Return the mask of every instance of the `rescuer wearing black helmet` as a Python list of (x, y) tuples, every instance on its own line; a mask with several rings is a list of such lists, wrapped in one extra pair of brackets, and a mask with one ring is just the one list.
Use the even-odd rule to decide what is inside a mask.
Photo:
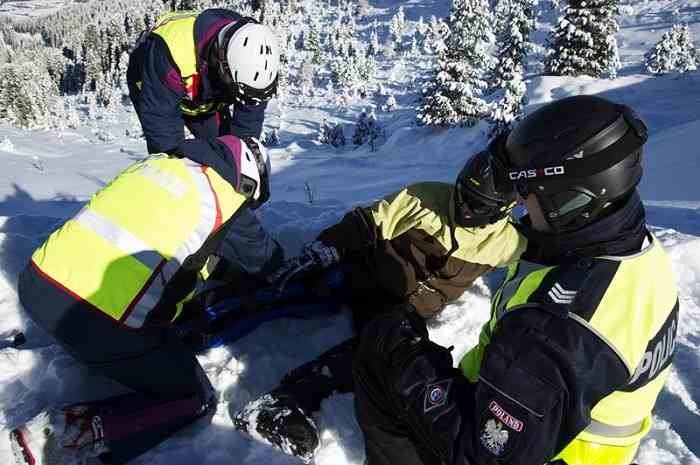
[[(647, 140), (647, 129), (637, 115), (627, 106), (614, 104), (602, 98), (590, 96), (568, 98), (547, 106), (534, 113), (506, 137), (495, 140), (491, 149), (497, 154), (506, 155), (510, 164), (508, 175), (523, 198), (532, 192), (537, 199), (549, 228), (556, 232), (566, 232), (582, 228), (611, 212), (620, 201), (632, 194), (642, 175), (642, 146)], [(583, 116), (580, 108), (586, 108)]]
[(463, 356), (456, 369), (450, 351), (430, 341), (424, 321), (402, 308), (378, 317), (360, 335), (354, 364), (355, 404), (358, 421), (364, 433), (368, 465), (417, 464), (523, 465), (542, 464), (571, 465), (629, 465), (651, 425), (651, 412), (670, 370), (678, 322), (677, 290), (670, 262), (657, 239), (647, 230), (643, 205), (635, 188), (642, 176), (641, 157), (648, 130), (631, 108), (594, 96), (577, 96), (549, 103), (525, 118), (512, 131), (491, 142), (486, 159), (495, 179), (507, 179), (528, 211), (519, 228), (528, 239), (528, 247), (518, 263), (511, 265), (500, 289), (493, 295), (491, 320), (484, 325), (477, 345)]
[[(490, 168), (491, 158), (486, 150), (469, 158), (454, 183), (427, 182), (415, 184), (390, 195), (371, 206), (353, 209), (337, 224), (321, 232), (316, 241), (306, 247), (300, 258), (290, 260), (279, 272), (280, 279), (286, 279), (299, 271), (299, 264), (314, 264), (318, 269), (339, 263), (345, 277), (345, 288), (333, 293), (348, 296), (344, 299), (352, 309), (357, 331), (368, 324), (376, 315), (390, 311), (399, 306), (421, 320), (435, 316), (449, 303), (457, 299), (478, 277), (494, 268), (516, 262), (526, 243), (509, 220), (509, 214), (516, 202), (511, 183)], [(321, 402), (334, 392), (352, 392), (352, 362), (358, 340), (352, 338), (330, 349), (316, 358), (285, 375), (275, 390), (253, 401), (240, 412), (233, 411), (235, 426), (305, 460), (310, 460), (319, 442), (312, 413), (319, 410)]]

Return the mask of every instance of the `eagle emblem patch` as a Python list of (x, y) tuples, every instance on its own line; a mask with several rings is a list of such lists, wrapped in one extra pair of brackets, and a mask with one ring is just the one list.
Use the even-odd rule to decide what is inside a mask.
[(494, 419), (489, 419), (484, 426), (480, 436), (480, 440), (483, 446), (494, 456), (501, 456), (504, 452), (509, 439), (509, 433), (508, 431), (501, 422)]

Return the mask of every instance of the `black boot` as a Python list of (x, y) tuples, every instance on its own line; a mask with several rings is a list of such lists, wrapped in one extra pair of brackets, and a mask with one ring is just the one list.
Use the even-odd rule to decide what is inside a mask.
[(319, 444), (318, 429), (311, 415), (320, 409), (320, 403), (334, 392), (344, 393), (352, 391), (352, 361), (355, 353), (356, 339), (349, 339), (325, 352), (315, 359), (294, 369), (284, 376), (279, 387), (249, 403), (239, 412), (231, 412), (235, 427), (254, 436), (259, 436), (267, 442), (287, 453), (298, 457), (307, 463), (311, 460)]
[(231, 412), (234, 426), (238, 429), (259, 438), (287, 454), (295, 456), (307, 464), (311, 461), (319, 445), (318, 429), (311, 415), (298, 406), (294, 399), (281, 393), (269, 393), (247, 404), (244, 409), (237, 413)]
[(321, 402), (335, 392), (340, 393), (353, 392), (352, 364), (358, 341), (354, 338), (350, 338), (326, 351), (313, 360), (293, 369), (283, 377), (276, 391), (282, 391), (295, 398), (300, 405), (307, 410), (313, 412), (319, 410)]

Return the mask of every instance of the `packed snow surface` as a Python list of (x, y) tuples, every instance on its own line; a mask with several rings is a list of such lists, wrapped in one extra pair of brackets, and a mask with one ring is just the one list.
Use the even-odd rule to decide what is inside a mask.
[[(639, 188), (647, 208), (648, 222), (672, 258), (679, 289), (681, 317), (673, 371), (656, 407), (654, 427), (643, 443), (636, 461), (643, 465), (700, 464), (700, 222), (700, 155), (700, 73), (656, 78), (642, 73), (641, 56), (679, 16), (697, 35), (700, 1), (644, 1), (632, 6), (633, 13), (622, 18), (619, 38), (623, 68), (616, 80), (528, 76), (529, 112), (549, 101), (576, 94), (598, 94), (632, 106), (649, 125), (650, 137), (644, 156), (645, 176)], [(143, 140), (127, 137), (125, 129), (133, 127), (134, 114), (125, 108), (115, 117), (60, 134), (0, 127), (0, 254), (0, 338), (10, 337), (18, 328), (27, 334), (29, 341), (21, 350), (0, 349), (0, 463), (10, 463), (11, 452), (4, 439), (8, 431), (46, 408), (120, 393), (122, 388), (85, 370), (23, 316), (15, 291), (17, 277), (34, 249), (63, 221), (75, 213), (92, 195), (126, 166), (146, 156)], [(264, 224), (292, 256), (322, 228), (338, 220), (351, 206), (368, 203), (409, 183), (424, 180), (452, 181), (467, 156), (484, 146), (486, 127), (442, 130), (415, 127), (414, 99), (417, 94), (410, 77), (418, 69), (410, 59), (397, 58), (394, 64), (384, 63), (380, 76), (396, 93), (399, 108), (392, 113), (378, 112), (379, 121), (386, 128), (386, 139), (375, 153), (365, 147), (339, 150), (315, 142), (315, 129), (323, 117), (349, 123), (366, 104), (358, 96), (345, 114), (330, 106), (324, 97), (305, 97), (286, 106), (280, 133), (281, 144), (272, 150), (272, 200), (259, 211)], [(219, 396), (219, 405), (211, 421), (201, 421), (180, 432), (132, 463), (154, 465), (292, 464), (298, 461), (234, 431), (228, 412), (271, 389), (285, 372), (351, 335), (350, 319), (346, 314), (303, 320), (280, 319), (266, 323), (236, 344), (207, 352), (199, 357)], [(456, 360), (476, 342), (479, 329), (488, 316), (490, 295), (500, 276), (498, 272), (481, 279), (430, 326), (431, 337), (444, 346), (454, 345)], [(320, 465), (363, 464), (364, 456), (362, 437), (353, 415), (351, 394), (325, 400), (318, 422), (322, 444), (313, 462)], [(403, 2), (408, 20), (416, 21), (419, 15), (445, 14), (447, 1)], [(384, 23), (395, 13), (399, 2), (375, 1), (370, 13)], [(268, 120), (279, 121), (282, 111), (273, 103)], [(9, 2), (1, 6), (6, 8), (32, 2)], [(60, 2), (43, 2), (42, 6), (60, 6)]]

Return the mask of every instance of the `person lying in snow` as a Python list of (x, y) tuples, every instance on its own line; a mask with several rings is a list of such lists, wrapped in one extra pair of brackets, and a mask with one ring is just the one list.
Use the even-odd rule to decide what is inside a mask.
[[(526, 242), (508, 219), (515, 197), (509, 182), (495, 176), (489, 165), (489, 153), (482, 152), (470, 157), (459, 174), (456, 183), (425, 182), (412, 185), (370, 206), (353, 209), (337, 224), (321, 232), (316, 240), (306, 247), (301, 258), (289, 260), (276, 274), (282, 282), (310, 263), (321, 269), (341, 264), (347, 285), (341, 290), (353, 312), (355, 328), (358, 333), (376, 317), (399, 306), (421, 319), (430, 319), (463, 294), (476, 279), (494, 268), (514, 263), (525, 248)], [(318, 411), (322, 400), (335, 392), (344, 393), (353, 391), (352, 361), (357, 351), (357, 339), (352, 337), (284, 376), (278, 387), (250, 403), (239, 412), (231, 412), (237, 428), (264, 438), (272, 444), (308, 462), (319, 444), (317, 429), (311, 414)]]

